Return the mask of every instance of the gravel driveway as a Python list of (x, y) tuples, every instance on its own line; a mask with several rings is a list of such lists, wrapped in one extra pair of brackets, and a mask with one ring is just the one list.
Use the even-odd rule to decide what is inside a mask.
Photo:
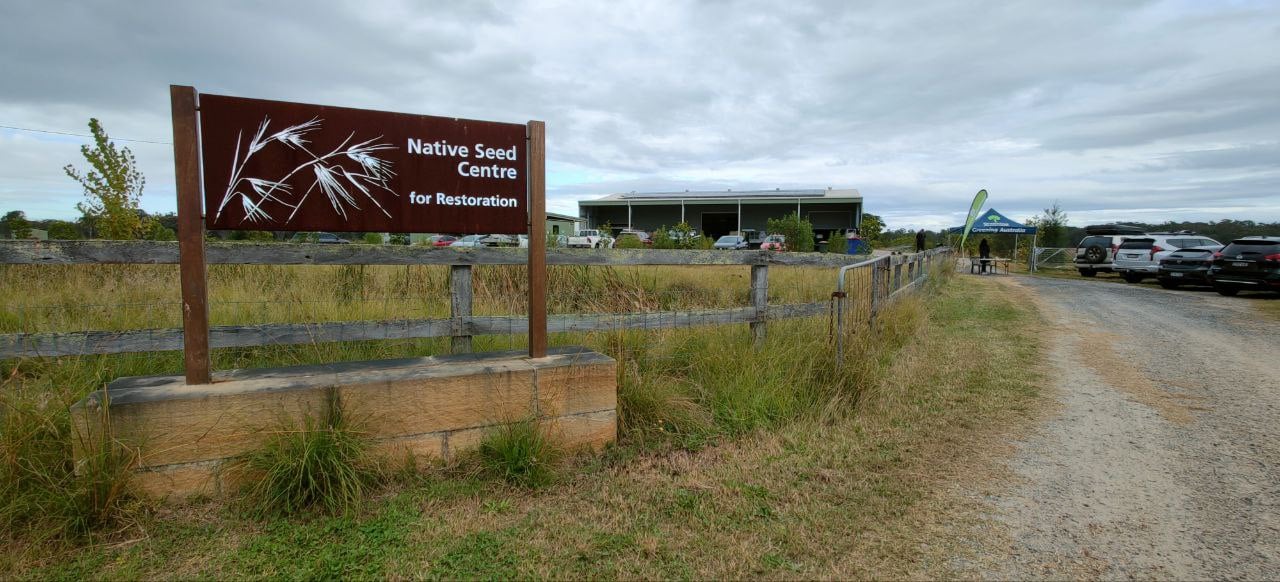
[(1053, 329), (1051, 377), (1060, 406), (1046, 423), (1022, 443), (1010, 462), (1014, 485), (990, 499), (996, 520), (1007, 527), (1010, 557), (981, 575), (996, 579), (1075, 578), (1280, 579), (1280, 322), (1265, 317), (1250, 304), (1268, 298), (1225, 298), (1211, 292), (1175, 291), (1098, 281), (1016, 277), (1002, 278), (1002, 284), (1019, 288), (1037, 303)]

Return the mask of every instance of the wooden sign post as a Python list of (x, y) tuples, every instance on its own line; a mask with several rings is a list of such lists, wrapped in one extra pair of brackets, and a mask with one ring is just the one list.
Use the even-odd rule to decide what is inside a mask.
[(211, 383), (211, 368), (209, 346), (209, 315), (207, 299), (207, 273), (204, 244), (204, 222), (202, 214), (200, 137), (198, 118), (198, 97), (194, 87), (173, 85), (171, 89), (171, 101), (177, 199), (180, 278), (182, 308), (185, 380), (189, 386)]
[(528, 274), (529, 283), (528, 302), (528, 338), (529, 356), (533, 358), (545, 357), (547, 350), (546, 271), (545, 154), (545, 123), (541, 121), (531, 121), (527, 123), (528, 141), (528, 175), (529, 215)]

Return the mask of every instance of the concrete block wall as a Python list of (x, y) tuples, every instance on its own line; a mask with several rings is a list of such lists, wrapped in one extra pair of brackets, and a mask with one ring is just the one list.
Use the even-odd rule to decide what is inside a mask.
[(77, 459), (83, 458), (82, 444), (111, 424), (111, 436), (140, 455), (132, 484), (139, 494), (163, 498), (222, 494), (234, 486), (224, 469), (227, 461), (258, 446), (284, 423), (299, 425), (306, 414), (319, 418), (335, 390), (345, 412), (371, 433), (379, 451), (395, 461), (409, 454), (424, 462), (449, 458), (476, 446), (495, 425), (536, 417), (565, 447), (597, 449), (616, 439), (616, 362), (607, 356), (579, 348), (560, 348), (537, 360), (520, 353), (502, 352), (238, 371), (217, 374), (212, 385), (186, 386), (181, 376), (121, 378), (71, 407)]

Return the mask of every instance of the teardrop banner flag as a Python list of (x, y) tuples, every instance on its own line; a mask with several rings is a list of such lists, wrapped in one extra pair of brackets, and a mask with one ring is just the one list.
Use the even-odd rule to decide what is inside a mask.
[(986, 190), (982, 188), (975, 196), (968, 215), (959, 248), (963, 249), (968, 236), (972, 229), (975, 221), (981, 208), (984, 204), (988, 195)]

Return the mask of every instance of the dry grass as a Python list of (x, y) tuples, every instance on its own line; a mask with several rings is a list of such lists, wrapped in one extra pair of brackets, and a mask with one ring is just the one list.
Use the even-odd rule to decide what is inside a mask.
[[(209, 267), (210, 319), (212, 325), (233, 325), (447, 317), (449, 312), (449, 275), (448, 266), (299, 266), (213, 265)], [(173, 328), (181, 326), (177, 267), (170, 265), (0, 265), (0, 333)], [(745, 306), (748, 302), (749, 268), (732, 266), (650, 267), (598, 267), (550, 266), (547, 286), (550, 313), (596, 313)], [(522, 266), (476, 266), (474, 271), (474, 311), (478, 316), (526, 313), (527, 276)], [(770, 270), (770, 301), (776, 304), (827, 300), (835, 283), (833, 268), (775, 267)]]
[[(29, 574), (41, 577), (280, 576), (296, 577), (591, 578), (850, 578), (943, 575), (956, 570), (950, 556), (963, 553), (962, 544), (937, 538), (958, 521), (980, 528), (976, 506), (950, 494), (957, 482), (982, 481), (993, 458), (1007, 450), (1006, 434), (1037, 413), (1041, 325), (1031, 311), (991, 282), (966, 278), (928, 300), (907, 297), (880, 316), (877, 330), (860, 330), (850, 351), (859, 355), (837, 378), (859, 385), (859, 391), (823, 391), (823, 404), (793, 419), (752, 429), (735, 439), (713, 438), (698, 446), (619, 447), (603, 458), (572, 458), (566, 481), (535, 491), (465, 476), (467, 471), (443, 466), (378, 502), (358, 518), (291, 519), (249, 524), (208, 504), (160, 512), (144, 524), (146, 542), (21, 558), (0, 572), (39, 566)], [(825, 332), (825, 322), (811, 321), (770, 328), (771, 346)], [(696, 392), (672, 391), (685, 408), (707, 405)], [(666, 360), (673, 375), (683, 354), (675, 351)], [(715, 424), (714, 414), (699, 421)]]

